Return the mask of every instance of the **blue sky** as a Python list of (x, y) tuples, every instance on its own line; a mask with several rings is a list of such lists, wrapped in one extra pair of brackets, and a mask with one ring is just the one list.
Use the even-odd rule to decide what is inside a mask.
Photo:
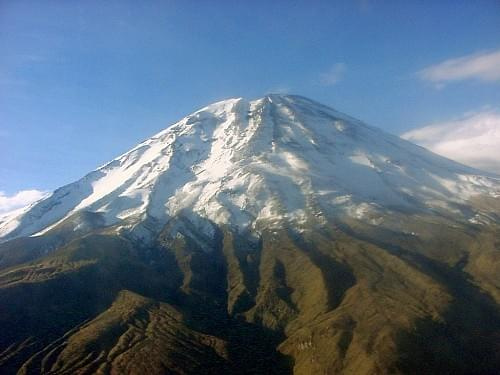
[(307, 96), (395, 134), (400, 134), (425, 125), (453, 121), (485, 111), (497, 117), (500, 104), (500, 78), (496, 62), (500, 62), (500, 1), (348, 1), (344, 2), (320, 1), (46, 1), (1, 0), (0, 5), (0, 202), (26, 189), (48, 191), (75, 180), (194, 110), (215, 101), (232, 97), (256, 98), (270, 92), (287, 92)]

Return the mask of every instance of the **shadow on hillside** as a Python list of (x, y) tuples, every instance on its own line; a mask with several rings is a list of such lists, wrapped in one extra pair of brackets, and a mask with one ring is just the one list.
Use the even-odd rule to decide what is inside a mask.
[(497, 374), (500, 367), (500, 310), (493, 299), (472, 283), (468, 274), (462, 270), (466, 263), (466, 258), (453, 267), (395, 244), (354, 231), (346, 225), (342, 225), (342, 230), (357, 239), (374, 244), (407, 262), (446, 287), (453, 299), (442, 316), (442, 321), (437, 321), (429, 317), (417, 320), (413, 331), (400, 331), (396, 339), (399, 358), (396, 365), (401, 372), (412, 375), (433, 374), (467, 375), (472, 374)]
[(400, 332), (397, 340), (400, 357), (397, 365), (403, 373), (412, 374), (497, 374), (500, 367), (500, 314), (497, 306), (493, 300), (470, 282), (464, 272), (456, 268), (451, 268), (434, 261), (426, 259), (428, 266), (432, 269), (433, 273), (441, 275), (440, 281), (446, 285), (454, 298), (443, 315), (443, 322), (434, 321), (430, 318), (421, 319), (417, 321), (413, 332)]

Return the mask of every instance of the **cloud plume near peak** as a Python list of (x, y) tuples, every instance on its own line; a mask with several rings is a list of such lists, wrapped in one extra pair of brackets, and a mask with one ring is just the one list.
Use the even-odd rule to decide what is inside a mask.
[(437, 123), (410, 131), (401, 135), (401, 137), (415, 143), (427, 148), (436, 153), (470, 166), (478, 168), (488, 172), (500, 174), (500, 112), (491, 110), (483, 111), (466, 115), (460, 119), (442, 123)]
[(491, 82), (500, 81), (500, 50), (495, 51), (469, 55), (458, 58), (446, 60), (436, 65), (430, 66), (417, 73), (421, 79), (441, 85), (447, 82), (464, 80), (469, 79), (474, 79), (482, 81)]
[(39, 200), (47, 195), (47, 192), (33, 189), (29, 190), (22, 190), (12, 195), (7, 195), (2, 191), (0, 191), (0, 214), (5, 214), (24, 207)]
[(320, 75), (320, 81), (322, 85), (327, 86), (331, 86), (335, 85), (342, 79), (344, 74), (346, 70), (346, 65), (343, 63), (337, 63), (333, 65), (332, 65), (329, 70), (321, 74)]

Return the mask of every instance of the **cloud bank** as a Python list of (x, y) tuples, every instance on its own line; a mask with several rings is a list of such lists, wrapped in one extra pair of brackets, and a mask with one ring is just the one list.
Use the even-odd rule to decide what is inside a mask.
[(9, 196), (4, 193), (5, 192), (0, 191), (0, 214), (4, 214), (10, 212), (28, 205), (46, 196), (47, 192), (31, 189), (33, 190), (23, 190), (18, 192), (13, 195)]
[(470, 166), (475, 167), (490, 172), (500, 174), (500, 112), (490, 110), (466, 115), (462, 119), (441, 123), (434, 124), (410, 131), (401, 135), (401, 137), (427, 148), (436, 153)]
[(421, 79), (438, 84), (443, 84), (446, 82), (457, 81), (469, 79), (474, 79), (489, 82), (500, 81), (500, 50), (491, 52), (478, 54), (474, 54), (454, 59), (450, 59), (424, 69), (418, 73)]

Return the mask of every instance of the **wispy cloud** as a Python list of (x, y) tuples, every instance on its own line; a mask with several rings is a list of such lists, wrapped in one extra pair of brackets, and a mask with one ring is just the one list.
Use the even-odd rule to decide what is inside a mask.
[(411, 141), (429, 149), (436, 153), (474, 167), (499, 174), (500, 174), (500, 112), (492, 110), (483, 110), (479, 112), (465, 114), (461, 119), (446, 122), (433, 124), (405, 133), (401, 137)]
[(338, 83), (343, 77), (345, 73), (346, 69), (346, 65), (343, 63), (335, 63), (329, 70), (325, 72), (320, 74), (320, 80), (321, 84), (328, 86), (332, 86)]
[(5, 192), (0, 191), (0, 214), (4, 214), (10, 212), (28, 205), (42, 198), (47, 195), (47, 192), (42, 191), (34, 189), (30, 190), (23, 190), (9, 196), (4, 193)]
[(267, 93), (282, 94), (286, 94), (290, 93), (291, 89), (289, 87), (282, 85), (278, 85), (280, 86), (275, 86), (271, 88), (266, 91)]
[(500, 50), (496, 51), (469, 55), (458, 58), (446, 60), (438, 64), (426, 68), (418, 72), (419, 77), (424, 80), (435, 83), (440, 87), (447, 82), (464, 80), (469, 79), (473, 79), (490, 82), (500, 81)]

